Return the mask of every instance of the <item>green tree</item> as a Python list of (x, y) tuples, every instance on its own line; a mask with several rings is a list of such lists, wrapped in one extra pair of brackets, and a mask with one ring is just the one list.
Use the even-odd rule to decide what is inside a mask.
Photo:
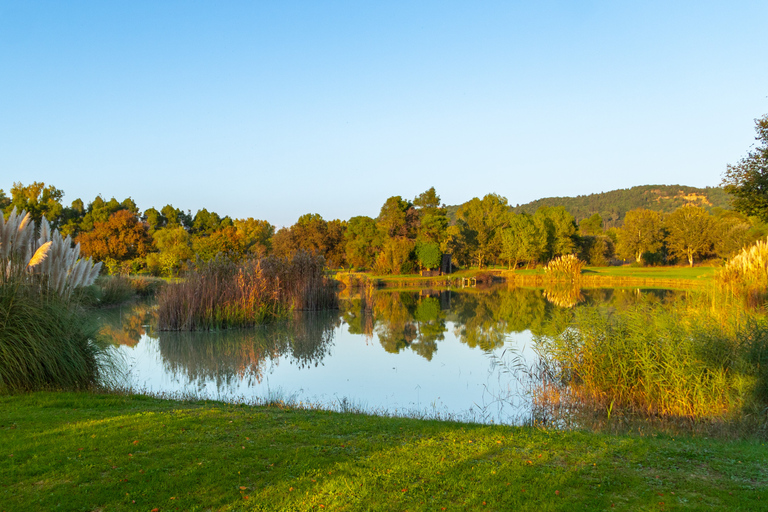
[(527, 214), (523, 213), (521, 214), (512, 214), (510, 218), (509, 227), (502, 231), (502, 244), (501, 257), (508, 262), (511, 268), (517, 268), (518, 262), (523, 261), (528, 263), (537, 260), (543, 248), (543, 240), (539, 231), (531, 216)]
[(378, 226), (383, 230), (387, 237), (408, 237), (409, 233), (408, 218), (408, 212), (412, 205), (407, 201), (403, 200), (401, 196), (392, 196), (386, 200), (380, 211), (377, 221)]
[(540, 208), (533, 214), (533, 221), (539, 231), (542, 243), (542, 247), (541, 254), (544, 259), (550, 260), (562, 255), (574, 253), (576, 245), (576, 226), (574, 217), (562, 206), (549, 207), (545, 206)]
[(192, 221), (191, 214), (183, 211), (168, 204), (161, 209), (161, 213), (165, 221), (164, 227), (172, 228), (175, 227), (182, 227), (188, 230), (192, 227)]
[(418, 213), (418, 229), (417, 238), (421, 240), (434, 242), (440, 244), (446, 239), (446, 231), (449, 224), (447, 213), (447, 209), (441, 205), (440, 198), (436, 193), (433, 187), (413, 199), (413, 204)]
[(384, 242), (384, 233), (377, 225), (375, 220), (366, 216), (357, 216), (350, 219), (347, 223), (347, 228), (345, 234), (345, 245), (347, 262), (351, 265), (358, 268), (370, 268), (373, 266), (376, 256), (380, 251)]
[(147, 256), (147, 267), (154, 273), (161, 273), (167, 276), (173, 276), (177, 274), (194, 255), (191, 246), (191, 238), (188, 232), (181, 226), (168, 227), (157, 230), (153, 235), (155, 246), (159, 249), (159, 253), (152, 253)]
[(439, 267), (442, 259), (442, 253), (439, 246), (436, 242), (426, 241), (421, 241), (416, 243), (416, 256), (418, 261), (422, 268), (426, 268), (430, 270)]
[(33, 220), (38, 224), (44, 215), (54, 228), (58, 227), (60, 223), (60, 218), (64, 209), (61, 203), (64, 192), (51, 185), (46, 186), (44, 182), (33, 182), (32, 184), (25, 186), (20, 182), (16, 182), (11, 189), (11, 197), (10, 202), (5, 209), (7, 214), (15, 207), (18, 212), (25, 210), (31, 214)]
[(148, 228), (151, 233), (165, 226), (167, 221), (160, 211), (159, 211), (153, 207), (144, 211), (143, 218), (147, 224)]
[(642, 260), (643, 254), (657, 252), (662, 246), (664, 237), (661, 213), (645, 209), (636, 209), (628, 212), (625, 217), (623, 227), (616, 229), (617, 237), (616, 251), (618, 256), (624, 259), (634, 259), (639, 264)]
[(411, 259), (415, 244), (412, 240), (405, 238), (390, 238), (385, 241), (382, 251), (377, 255), (374, 265), (374, 270), (379, 273), (386, 274), (403, 274), (413, 272), (413, 265)]
[(191, 242), (194, 254), (204, 261), (210, 261), (220, 254), (224, 255), (232, 261), (240, 261), (246, 253), (246, 243), (243, 237), (234, 226), (227, 226), (208, 235), (199, 235), (191, 237)]
[(687, 205), (679, 208), (667, 216), (665, 222), (668, 232), (666, 240), (668, 246), (674, 255), (687, 260), (692, 268), (695, 256), (700, 256), (708, 252), (712, 246), (712, 218), (702, 207)]
[(275, 233), (275, 227), (265, 220), (259, 220), (251, 218), (239, 219), (234, 220), (234, 226), (243, 238), (247, 251), (260, 257), (266, 256), (271, 251), (271, 240)]
[(591, 216), (582, 220), (579, 224), (579, 231), (581, 235), (586, 236), (597, 236), (603, 234), (603, 219), (597, 212)]
[(218, 214), (214, 212), (208, 212), (208, 209), (203, 208), (196, 213), (193, 219), (191, 231), (193, 233), (199, 234), (203, 233), (210, 234), (222, 228), (221, 223), (222, 220)]
[(496, 194), (487, 194), (482, 200), (476, 197), (460, 207), (457, 213), (459, 227), (472, 258), (480, 268), (489, 261), (494, 261), (498, 256), (501, 250), (501, 233), (509, 224), (510, 214), (507, 199)]
[(734, 208), (748, 216), (757, 216), (764, 222), (768, 222), (768, 113), (761, 118), (755, 119), (758, 145), (735, 165), (728, 165), (722, 181), (723, 189), (734, 197), (732, 203)]

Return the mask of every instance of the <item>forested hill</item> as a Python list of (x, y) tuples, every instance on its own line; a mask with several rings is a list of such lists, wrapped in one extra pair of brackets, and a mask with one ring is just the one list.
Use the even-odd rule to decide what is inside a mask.
[[(532, 214), (541, 206), (563, 206), (579, 221), (598, 212), (603, 219), (605, 228), (620, 226), (627, 211), (642, 208), (664, 212), (671, 212), (685, 204), (692, 204), (703, 207), (708, 210), (715, 207), (729, 208), (730, 196), (718, 187), (699, 188), (679, 185), (646, 185), (574, 197), (553, 197), (541, 199), (511, 208), (516, 213), (524, 212)], [(449, 219), (454, 219), (459, 206), (448, 206)]]

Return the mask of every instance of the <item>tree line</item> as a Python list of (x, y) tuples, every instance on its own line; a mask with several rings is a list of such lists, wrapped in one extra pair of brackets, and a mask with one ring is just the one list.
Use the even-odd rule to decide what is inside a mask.
[(39, 181), (28, 185), (15, 182), (8, 196), (0, 189), (0, 210), (8, 214), (14, 209), (28, 211), (38, 223), (44, 215), (61, 234), (80, 244), (81, 253), (103, 263), (110, 273), (142, 272), (173, 277), (196, 260), (209, 261), (222, 253), (232, 260), (271, 255), (291, 257), (300, 250), (323, 255), (331, 267), (363, 269), (382, 274), (401, 274), (439, 267), (443, 254), (450, 254), (454, 263), (462, 267), (500, 265), (512, 268), (542, 264), (562, 255), (575, 254), (593, 266), (607, 265), (616, 259), (643, 264), (689, 263), (705, 258), (726, 258), (768, 234), (768, 115), (756, 120), (757, 144), (736, 165), (729, 165), (723, 177), (722, 189), (733, 197), (733, 210), (717, 207), (709, 210), (687, 203), (668, 213), (638, 207), (627, 212), (621, 225), (606, 229), (606, 221), (597, 213), (578, 222), (564, 206), (541, 206), (532, 213), (514, 211), (505, 197), (492, 193), (469, 201), (449, 213), (433, 186), (411, 200), (396, 195), (386, 199), (377, 217), (356, 216), (346, 220), (326, 220), (314, 212), (301, 216), (294, 225), (278, 230), (267, 221), (252, 218), (235, 219), (202, 209), (193, 215), (170, 205), (141, 211), (131, 198), (106, 200), (99, 195), (87, 205), (79, 198), (66, 207), (62, 202), (64, 191)]
[(563, 206), (542, 206), (532, 214), (513, 212), (506, 198), (495, 193), (468, 201), (457, 210), (455, 222), (449, 222), (447, 211), (433, 187), (409, 201), (397, 195), (386, 199), (377, 217), (357, 216), (347, 220), (326, 220), (316, 213), (301, 216), (294, 225), (278, 230), (265, 219), (233, 219), (202, 208), (193, 215), (170, 205), (141, 211), (131, 198), (106, 200), (98, 196), (86, 206), (80, 198), (63, 207), (63, 191), (36, 181), (28, 186), (15, 182), (9, 198), (0, 190), (0, 206), (6, 212), (25, 209), (38, 221), (44, 215), (58, 231), (80, 245), (82, 254), (103, 262), (109, 273), (148, 272), (155, 275), (176, 276), (196, 260), (209, 261), (221, 253), (233, 260), (270, 255), (291, 257), (300, 250), (323, 255), (331, 267), (363, 269), (380, 274), (405, 274), (439, 267), (443, 254), (451, 254), (454, 264), (461, 267), (503, 265), (509, 268), (537, 266), (561, 255), (576, 254), (591, 265), (602, 266), (622, 259), (644, 264), (692, 263), (703, 258), (726, 258), (768, 233), (765, 219), (715, 207), (710, 213), (698, 206), (685, 205), (668, 214), (640, 208), (627, 212), (622, 226), (606, 230), (599, 213), (578, 222)]

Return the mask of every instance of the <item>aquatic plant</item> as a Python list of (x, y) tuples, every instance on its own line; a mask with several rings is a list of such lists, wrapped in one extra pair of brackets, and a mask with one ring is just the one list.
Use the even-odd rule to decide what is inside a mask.
[(537, 350), (546, 366), (549, 384), (558, 383), (573, 406), (597, 407), (605, 410), (609, 407), (655, 415), (695, 418), (724, 418), (747, 412), (762, 411), (768, 402), (768, 322), (764, 318), (735, 311), (724, 315), (722, 310), (739, 307), (722, 303), (714, 313), (697, 301), (684, 307), (643, 302), (625, 311), (610, 312), (587, 309), (577, 311), (575, 323), (556, 337), (537, 337)]
[(298, 251), (292, 258), (270, 257), (258, 260), (254, 259), (236, 263), (224, 258), (217, 258), (206, 263), (199, 262), (195, 270), (189, 273), (184, 281), (166, 286), (159, 295), (159, 329), (164, 330), (203, 330), (251, 326), (267, 322), (286, 315), (290, 310), (317, 310), (335, 308), (337, 304), (335, 285), (326, 276), (323, 257)]

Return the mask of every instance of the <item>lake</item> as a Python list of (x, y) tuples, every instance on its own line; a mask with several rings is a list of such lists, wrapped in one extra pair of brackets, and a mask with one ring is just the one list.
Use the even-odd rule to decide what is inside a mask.
[(524, 424), (533, 422), (530, 374), (538, 359), (535, 349), (536, 337), (557, 335), (568, 327), (577, 308), (624, 308), (640, 300), (673, 301), (688, 292), (629, 289), (537, 289), (500, 287), (457, 290), (376, 291), (370, 296), (342, 293), (338, 311), (296, 313), (290, 320), (250, 329), (209, 332), (157, 332), (154, 305), (141, 303), (102, 313), (103, 333), (113, 338), (124, 365), (123, 387), (156, 395), (199, 398), (246, 403), (280, 401), (337, 410), (358, 410), (375, 413), (505, 424)]

